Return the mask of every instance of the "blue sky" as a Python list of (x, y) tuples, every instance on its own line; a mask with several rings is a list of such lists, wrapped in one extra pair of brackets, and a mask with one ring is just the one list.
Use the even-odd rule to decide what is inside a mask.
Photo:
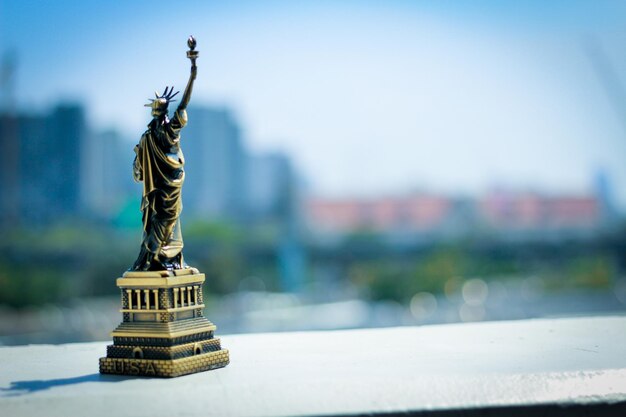
[(114, 125), (136, 141), (150, 117), (143, 105), (153, 91), (171, 83), (182, 89), (188, 73), (185, 39), (192, 33), (198, 38), (199, 76), (192, 102), (232, 106), (244, 126), (246, 142), (255, 150), (282, 149), (290, 153), (317, 193), (329, 195), (362, 195), (401, 192), (417, 188), (456, 193), (477, 193), (498, 185), (549, 191), (583, 192), (589, 188), (593, 172), (600, 167), (608, 172), (622, 207), (626, 207), (626, 103), (623, 109), (611, 102), (584, 45), (598, 45), (621, 85), (626, 85), (626, 2), (586, 1), (517, 2), (485, 1), (452, 1), (166, 2), (0, 1), (0, 52), (11, 48), (17, 51), (19, 66), (16, 82), (16, 100), (19, 108), (43, 109), (60, 99), (81, 100), (88, 105), (91, 122), (101, 128)]

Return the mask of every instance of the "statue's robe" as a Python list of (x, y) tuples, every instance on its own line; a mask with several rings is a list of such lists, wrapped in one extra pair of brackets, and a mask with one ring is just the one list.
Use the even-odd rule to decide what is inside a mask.
[(136, 155), (133, 168), (135, 180), (143, 182), (143, 193), (141, 205), (144, 232), (141, 250), (132, 270), (178, 269), (185, 266), (182, 256), (183, 242), (179, 217), (182, 210), (182, 198), (181, 193), (185, 175), (184, 170), (184, 158), (180, 145), (180, 131), (187, 123), (187, 111), (178, 109), (171, 121), (167, 118), (153, 119), (135, 149)]

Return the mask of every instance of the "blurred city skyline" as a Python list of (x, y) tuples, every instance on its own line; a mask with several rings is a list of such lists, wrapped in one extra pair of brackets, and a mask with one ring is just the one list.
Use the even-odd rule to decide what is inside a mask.
[(626, 35), (626, 6), (619, 2), (527, 2), (504, 5), (493, 1), (465, 2), (283, 2), (185, 3), (174, 8), (151, 2), (135, 2), (119, 5), (39, 2), (15, 3), (0, 2), (1, 26), (0, 53), (14, 53), (16, 68), (12, 91), (3, 90), (3, 106), (42, 112), (62, 99), (85, 103), (90, 124), (102, 129), (118, 127), (126, 138), (136, 142), (151, 116), (142, 106), (153, 90), (173, 84), (182, 89), (190, 65), (184, 55), (186, 37), (192, 33), (198, 38), (199, 76), (192, 103), (232, 107), (241, 121), (243, 139), (254, 151), (284, 150), (291, 156), (317, 195), (352, 195), (398, 194), (416, 189), (476, 195), (498, 185), (549, 192), (589, 193), (595, 171), (604, 171), (610, 179), (619, 207), (626, 208), (626, 132), (620, 110), (626, 117), (623, 89), (626, 58), (621, 52)]
[[(489, 191), (472, 195), (461, 195), (429, 190), (416, 190), (365, 197), (346, 195), (338, 197), (319, 196), (308, 192), (299, 171), (288, 154), (281, 152), (264, 152), (252, 150), (241, 134), (244, 128), (234, 112), (226, 107), (191, 106), (187, 112), (194, 123), (185, 129), (186, 171), (188, 175), (183, 198), (185, 208), (183, 217), (193, 222), (266, 227), (294, 241), (345, 237), (372, 234), (406, 242), (460, 240), (469, 236), (520, 240), (559, 240), (595, 238), (618, 231), (624, 216), (615, 207), (611, 182), (605, 172), (599, 170), (592, 180), (593, 186), (585, 192), (548, 192), (540, 189), (526, 190), (505, 184)], [(42, 113), (23, 112), (0, 113), (0, 147), (6, 151), (0, 155), (0, 178), (6, 185), (0, 197), (0, 221), (9, 228), (52, 226), (82, 219), (117, 229), (139, 227), (139, 215), (129, 207), (139, 205), (139, 185), (132, 180), (130, 172), (133, 156), (128, 150), (129, 140), (117, 130), (98, 131), (86, 119), (87, 108), (79, 103), (61, 102)]]

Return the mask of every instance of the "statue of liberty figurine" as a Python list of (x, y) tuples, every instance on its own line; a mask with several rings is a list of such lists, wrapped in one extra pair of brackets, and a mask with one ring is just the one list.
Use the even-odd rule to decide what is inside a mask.
[(167, 87), (161, 95), (155, 92), (155, 98), (146, 106), (151, 108), (152, 119), (134, 150), (136, 154), (133, 165), (133, 175), (136, 182), (143, 182), (143, 192), (141, 206), (143, 225), (143, 236), (140, 253), (131, 270), (138, 271), (148, 271), (171, 270), (188, 268), (184, 261), (182, 252), (183, 242), (179, 217), (182, 210), (182, 197), (181, 192), (185, 177), (184, 166), (185, 161), (180, 145), (180, 131), (187, 123), (186, 109), (190, 99), (197, 72), (196, 60), (198, 56), (195, 39), (191, 36), (188, 40), (189, 50), (186, 55), (191, 61), (191, 74), (179, 104), (172, 118), (168, 117), (168, 107), (178, 93), (173, 93), (174, 87)]

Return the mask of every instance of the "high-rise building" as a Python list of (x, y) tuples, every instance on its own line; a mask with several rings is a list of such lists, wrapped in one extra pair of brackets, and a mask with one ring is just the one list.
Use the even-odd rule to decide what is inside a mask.
[(183, 197), (185, 216), (209, 219), (222, 218), (239, 219), (245, 214), (246, 192), (246, 158), (239, 125), (230, 111), (224, 108), (195, 107), (188, 110), (189, 124), (181, 133), (181, 140), (186, 162), (186, 176)]
[(81, 192), (84, 197), (84, 206), (91, 217), (97, 217), (110, 218), (128, 198), (140, 195), (140, 186), (133, 187), (132, 170), (132, 164), (134, 156), (133, 143), (124, 139), (118, 131), (110, 129), (89, 135), (83, 150), (83, 172), (81, 184)]
[(4, 150), (0, 154), (0, 181), (3, 185), (0, 195), (0, 223), (9, 225), (14, 224), (19, 220), (19, 214), (20, 178), (19, 174), (20, 160), (19, 132), (20, 122), (19, 118), (12, 114), (0, 114), (0, 148)]
[(247, 197), (248, 212), (251, 217), (257, 219), (274, 219), (288, 217), (291, 204), (292, 191), (296, 180), (289, 158), (281, 153), (274, 152), (254, 155), (250, 155), (248, 164)]
[(81, 177), (82, 149), (87, 138), (87, 129), (84, 110), (82, 106), (75, 104), (63, 104), (54, 108), (47, 121), (47, 140), (48, 160), (44, 161), (44, 165), (49, 165), (45, 168), (48, 176), (48, 183), (51, 188), (50, 202), (52, 210), (55, 215), (64, 216), (77, 213), (81, 207)]
[(297, 292), (301, 290), (304, 284), (306, 256), (303, 241), (301, 222), (301, 210), (296, 173), (288, 157), (281, 153), (265, 153), (249, 157), (247, 186), (248, 185), (247, 199), (248, 219), (253, 222), (260, 222), (273, 225), (277, 231), (276, 256), (278, 263), (280, 285), (282, 290), (290, 292)]
[(2, 157), (9, 162), (0, 172), (0, 180), (10, 184), (2, 198), (3, 220), (12, 222), (21, 221), (34, 224), (45, 224), (57, 219), (75, 215), (81, 209), (81, 195), (80, 191), (82, 151), (86, 138), (87, 132), (83, 107), (76, 104), (63, 104), (54, 108), (50, 114), (42, 115), (0, 116), (0, 144), (9, 152)]

